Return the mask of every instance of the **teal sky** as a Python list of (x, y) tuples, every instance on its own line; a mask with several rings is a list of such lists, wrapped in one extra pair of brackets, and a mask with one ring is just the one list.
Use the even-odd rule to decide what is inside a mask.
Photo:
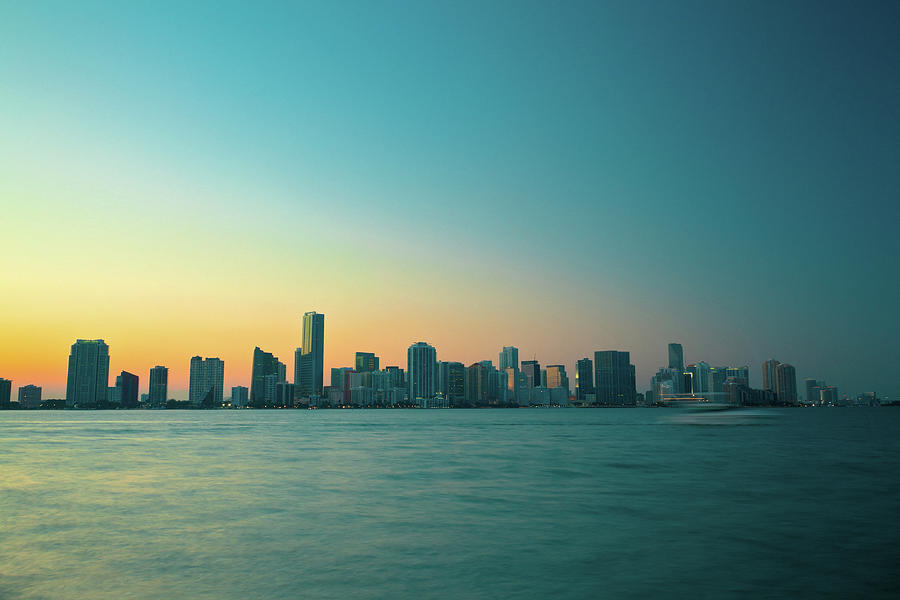
[[(398, 357), (415, 336), (434, 341), (442, 360), (494, 359), (501, 346), (514, 343), (546, 364), (573, 362), (597, 349), (618, 348), (634, 352), (640, 390), (665, 359), (667, 342), (683, 342), (687, 360), (750, 365), (754, 384), (760, 385), (759, 364), (770, 356), (798, 366), (798, 379), (815, 376), (854, 394), (866, 390), (900, 396), (894, 358), (900, 333), (900, 196), (900, 6), (895, 2), (456, 2), (276, 2), (4, 2), (0, 9), (0, 189), (6, 217), (3, 269), (18, 275), (3, 289), (7, 314), (29, 315), (23, 287), (53, 293), (53, 256), (67, 255), (77, 277), (80, 235), (109, 244), (92, 250), (85, 276), (152, 264), (163, 275), (145, 285), (181, 290), (184, 298), (266, 294), (338, 317), (348, 305), (419, 309), (446, 325), (462, 310), (470, 315), (453, 342), (424, 326), (397, 340), (388, 330), (364, 349)], [(241, 312), (236, 318), (252, 349), (254, 320)], [(208, 282), (202, 263), (214, 263), (217, 252), (229, 257)], [(329, 367), (350, 362), (342, 355), (326, 358)], [(135, 309), (157, 300), (143, 296)]]

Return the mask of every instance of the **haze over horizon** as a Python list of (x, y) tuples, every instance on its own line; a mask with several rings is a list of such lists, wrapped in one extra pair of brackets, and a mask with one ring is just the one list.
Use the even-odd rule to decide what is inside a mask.
[(503, 345), (518, 346), (520, 358), (565, 365), (574, 379), (574, 360), (606, 348), (631, 351), (640, 391), (666, 359), (666, 343), (682, 342), (687, 362), (750, 366), (751, 385), (760, 385), (760, 363), (770, 357), (796, 366), (798, 384), (810, 376), (853, 394), (871, 390), (896, 399), (900, 386), (892, 360), (900, 333), (897, 221), (900, 216), (900, 7), (897, 3), (595, 2), (309, 3), (196, 3), (32, 2), (0, 5), (0, 197), (3, 206), (0, 377), (44, 386), (44, 397), (64, 396), (68, 350), (76, 338), (104, 338), (110, 346), (110, 374), (125, 370), (140, 375), (143, 392), (151, 366), (167, 365), (174, 397), (186, 388), (191, 355), (222, 357), (226, 387), (248, 384), (253, 346), (272, 352), (291, 368), (305, 310), (325, 313), (325, 370), (352, 364), (354, 351), (375, 351), (385, 364), (405, 366), (407, 346), (419, 340), (435, 345), (440, 360), (495, 360)]

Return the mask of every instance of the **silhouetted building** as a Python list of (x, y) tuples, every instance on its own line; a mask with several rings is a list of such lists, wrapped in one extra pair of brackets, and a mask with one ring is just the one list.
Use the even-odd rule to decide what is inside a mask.
[(148, 401), (151, 407), (158, 408), (164, 407), (168, 401), (167, 392), (168, 369), (164, 366), (155, 366), (150, 370), (149, 377), (149, 392)]
[(231, 390), (231, 404), (235, 407), (246, 407), (249, 401), (249, 391), (247, 387), (243, 386), (233, 386)]
[(776, 369), (780, 362), (774, 359), (770, 359), (762, 363), (762, 385), (763, 389), (776, 392)]
[(808, 378), (805, 381), (805, 397), (807, 404), (819, 404), (820, 401), (819, 392), (822, 386), (817, 380)]
[(294, 352), (294, 370), (293, 381), (295, 388), (295, 396), (299, 398), (302, 396), (302, 387), (301, 383), (302, 379), (302, 347), (297, 347)]
[(468, 406), (487, 406), (489, 403), (489, 392), (490, 388), (489, 371), (487, 367), (481, 363), (474, 363), (466, 369), (465, 384), (466, 388), (465, 401)]
[(825, 386), (820, 389), (820, 404), (826, 406), (838, 406), (840, 403), (838, 389), (836, 386)]
[(355, 352), (355, 370), (359, 372), (379, 371), (379, 357), (370, 352)]
[(528, 361), (522, 361), (521, 366), (521, 370), (527, 378), (531, 387), (538, 387), (541, 383), (541, 368), (539, 362), (536, 360), (530, 360)]
[(683, 373), (685, 370), (684, 365), (683, 346), (679, 343), (670, 343), (668, 346), (669, 368)]
[(274, 402), (276, 406), (289, 408), (294, 406), (294, 383), (279, 382), (275, 385)]
[[(41, 403), (42, 389), (41, 387), (34, 385), (27, 385), (19, 388), (18, 391), (18, 402), (21, 408), (25, 408), (30, 409), (39, 408)], [(0, 400), (2, 400), (2, 391), (0, 391)]]
[(435, 382), (436, 358), (436, 351), (434, 347), (424, 342), (417, 342), (408, 348), (408, 386), (409, 402), (414, 403), (417, 399), (434, 397), (436, 389)]
[(785, 404), (797, 404), (797, 394), (796, 373), (794, 367), (789, 364), (782, 363), (776, 366), (775, 372), (776, 394), (780, 403)]
[(593, 379), (594, 375), (593, 368), (593, 363), (591, 359), (586, 357), (578, 360), (576, 363), (576, 400), (581, 404), (588, 404), (587, 395), (593, 395), (595, 391)]
[(630, 406), (636, 403), (635, 369), (630, 362), (630, 353), (626, 351), (597, 351), (594, 356), (595, 374), (595, 390), (596, 402), (603, 406)]
[(11, 397), (12, 381), (4, 378), (0, 378), (0, 409), (6, 409), (10, 408), (11, 402)]
[(223, 402), (224, 370), (224, 362), (218, 358), (202, 358), (198, 356), (193, 356), (190, 362), (189, 397), (189, 402), (195, 406), (220, 406)]
[[(255, 346), (253, 356), (250, 392), (250, 401), (255, 406), (272, 405), (275, 401), (274, 383), (285, 382), (286, 367), (271, 353), (263, 351)], [(272, 383), (266, 383), (269, 376), (276, 378)]]
[(138, 397), (139, 399), (139, 377), (135, 375), (123, 370), (116, 379), (117, 396), (122, 408), (133, 409), (139, 406)]
[(323, 392), (324, 364), (324, 314), (312, 311), (304, 313), (302, 323), (302, 341), (300, 391), (301, 396), (308, 397), (313, 395), (321, 396)]
[(91, 340), (79, 339), (72, 345), (68, 363), (66, 398), (66, 406), (89, 407), (104, 403), (107, 398), (109, 359), (109, 346), (101, 339)]

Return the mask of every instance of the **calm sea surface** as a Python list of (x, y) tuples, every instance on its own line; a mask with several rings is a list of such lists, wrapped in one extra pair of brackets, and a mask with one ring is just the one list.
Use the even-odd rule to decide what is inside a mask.
[(860, 409), (772, 410), (750, 418), (676, 419), (670, 411), (643, 409), (608, 410), (132, 411), (0, 412), (0, 599), (163, 598), (421, 598), (776, 597), (896, 597), (900, 592), (900, 409)]

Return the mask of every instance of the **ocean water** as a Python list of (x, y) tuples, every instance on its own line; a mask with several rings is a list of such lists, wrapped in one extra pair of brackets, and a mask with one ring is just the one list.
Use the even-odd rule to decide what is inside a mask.
[(417, 598), (898, 597), (900, 582), (900, 409), (759, 410), (748, 418), (677, 418), (667, 410), (633, 409), (262, 411), (37, 411), (0, 413), (0, 599), (291, 598)]

